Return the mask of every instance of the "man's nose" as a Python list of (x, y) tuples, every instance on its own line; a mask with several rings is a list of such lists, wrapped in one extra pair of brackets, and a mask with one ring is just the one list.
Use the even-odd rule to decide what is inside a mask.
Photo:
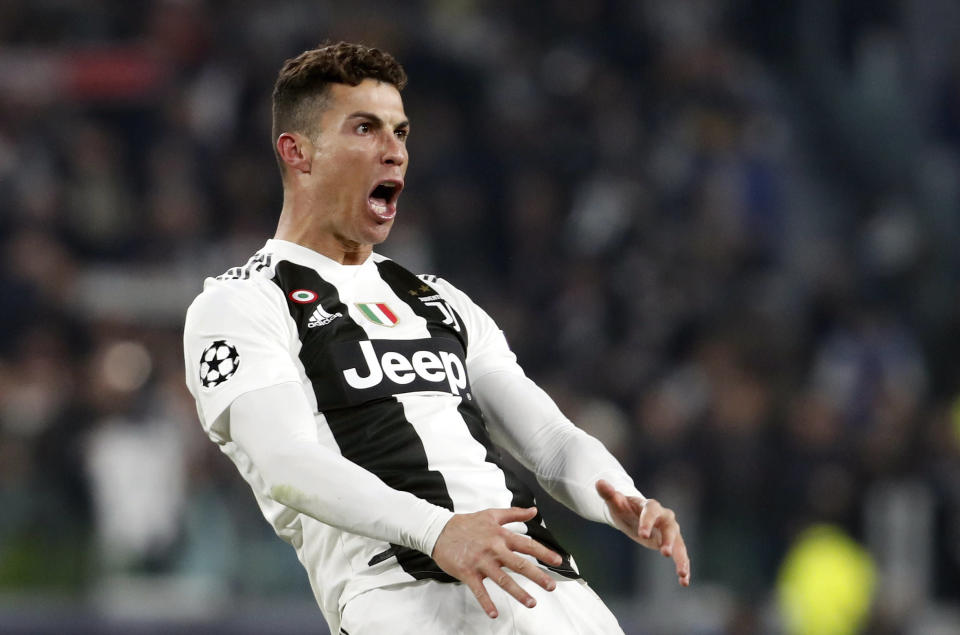
[(401, 166), (405, 164), (408, 158), (407, 150), (405, 144), (395, 136), (391, 134), (385, 146), (382, 159), (385, 164)]

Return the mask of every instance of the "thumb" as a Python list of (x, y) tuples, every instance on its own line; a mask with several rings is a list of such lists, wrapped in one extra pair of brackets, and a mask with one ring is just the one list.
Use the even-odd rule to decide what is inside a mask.
[(603, 479), (597, 481), (595, 486), (598, 493), (606, 502), (614, 502), (618, 492), (610, 483)]

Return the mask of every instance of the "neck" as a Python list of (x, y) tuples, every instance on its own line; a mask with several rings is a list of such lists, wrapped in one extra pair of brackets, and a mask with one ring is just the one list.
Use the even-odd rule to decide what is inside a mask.
[(295, 243), (310, 249), (344, 265), (359, 265), (364, 263), (372, 252), (372, 245), (358, 243), (345, 238), (323, 226), (322, 219), (315, 213), (310, 213), (313, 206), (297, 204), (297, 197), (285, 192), (284, 201), (274, 238)]

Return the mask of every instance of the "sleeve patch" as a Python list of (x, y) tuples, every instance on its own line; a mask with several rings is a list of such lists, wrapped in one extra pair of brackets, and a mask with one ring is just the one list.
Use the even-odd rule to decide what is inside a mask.
[(204, 350), (200, 358), (199, 377), (204, 388), (216, 387), (230, 379), (236, 372), (240, 364), (240, 357), (236, 348), (225, 340), (221, 339), (213, 342)]

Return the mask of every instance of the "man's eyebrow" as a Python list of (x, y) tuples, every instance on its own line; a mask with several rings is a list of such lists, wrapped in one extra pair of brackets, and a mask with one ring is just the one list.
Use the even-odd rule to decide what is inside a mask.
[[(375, 114), (364, 111), (357, 111), (348, 115), (348, 119), (359, 118), (366, 119), (378, 127), (382, 127), (384, 124), (383, 120)], [(395, 126), (395, 129), (404, 128), (410, 128), (409, 120), (404, 119)]]

